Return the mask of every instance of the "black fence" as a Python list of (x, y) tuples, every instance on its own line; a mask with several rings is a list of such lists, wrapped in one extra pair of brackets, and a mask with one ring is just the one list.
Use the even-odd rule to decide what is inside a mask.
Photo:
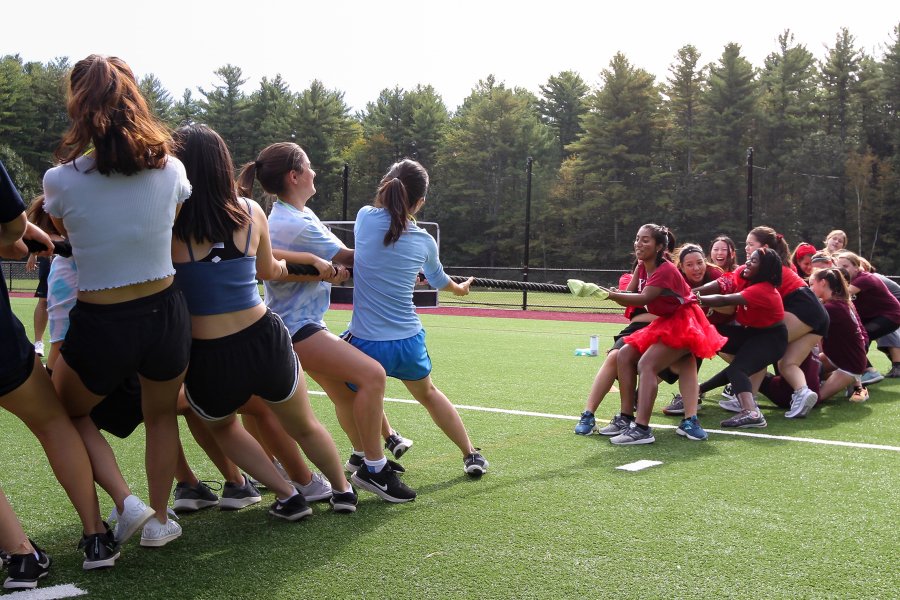
[(0, 262), (0, 272), (6, 282), (7, 287), (10, 292), (34, 292), (37, 286), (38, 280), (38, 270), (28, 271), (25, 269), (26, 261), (12, 261), (4, 260)]

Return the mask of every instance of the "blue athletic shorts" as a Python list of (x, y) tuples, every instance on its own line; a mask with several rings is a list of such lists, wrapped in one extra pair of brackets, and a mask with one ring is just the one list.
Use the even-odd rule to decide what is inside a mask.
[(340, 337), (380, 363), (388, 376), (407, 381), (417, 381), (429, 376), (432, 369), (432, 363), (427, 351), (425, 343), (425, 332), (423, 328), (417, 335), (406, 339), (386, 341), (368, 341), (353, 336), (348, 332), (344, 332)]

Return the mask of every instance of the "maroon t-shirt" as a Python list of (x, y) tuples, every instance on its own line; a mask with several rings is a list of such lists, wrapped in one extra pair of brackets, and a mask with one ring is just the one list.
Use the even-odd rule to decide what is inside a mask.
[(659, 316), (667, 316), (673, 314), (677, 308), (688, 301), (691, 296), (691, 290), (680, 272), (674, 264), (666, 261), (659, 265), (648, 278), (643, 262), (638, 268), (639, 289), (643, 289), (649, 286), (662, 288), (664, 292), (646, 306), (647, 312)]
[(876, 275), (860, 270), (850, 283), (861, 290), (856, 294), (854, 301), (857, 312), (864, 323), (878, 316), (884, 317), (895, 323), (900, 323), (900, 302), (890, 292), (882, 281)]
[(823, 304), (829, 316), (830, 323), (828, 331), (822, 342), (822, 351), (836, 367), (853, 374), (860, 374), (866, 369), (868, 338), (854, 307), (851, 303), (833, 299)]

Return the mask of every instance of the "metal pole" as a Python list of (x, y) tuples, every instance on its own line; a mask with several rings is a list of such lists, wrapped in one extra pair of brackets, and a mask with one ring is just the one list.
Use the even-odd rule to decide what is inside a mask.
[[(531, 193), (532, 173), (533, 157), (528, 157), (526, 163), (526, 202), (525, 225), (524, 255), (523, 282), (528, 282), (530, 243), (530, 228), (531, 206)], [(527, 310), (527, 290), (523, 290), (522, 311)]]
[(348, 188), (349, 166), (346, 162), (343, 167), (342, 176), (342, 189), (343, 197), (342, 220), (347, 222), (348, 218)]
[(749, 147), (747, 151), (747, 232), (751, 231), (753, 228), (753, 148)]

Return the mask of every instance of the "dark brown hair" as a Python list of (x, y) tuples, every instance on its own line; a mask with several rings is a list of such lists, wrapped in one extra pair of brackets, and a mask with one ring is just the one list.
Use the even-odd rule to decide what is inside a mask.
[(720, 241), (726, 244), (728, 251), (728, 257), (726, 261), (724, 269), (728, 272), (734, 271), (736, 264), (736, 245), (732, 239), (725, 235), (720, 235), (713, 239), (710, 245), (710, 257), (712, 254), (712, 249), (715, 244)]
[(648, 223), (641, 226), (638, 230), (646, 228), (651, 231), (651, 235), (656, 243), (663, 246), (662, 249), (657, 252), (656, 259), (657, 266), (661, 265), (664, 261), (673, 262), (672, 255), (675, 249), (676, 241), (675, 234), (665, 226), (661, 226), (653, 223)]
[(258, 180), (264, 191), (268, 194), (276, 196), (283, 193), (285, 189), (285, 175), (293, 170), (303, 173), (302, 158), (304, 153), (300, 146), (291, 142), (278, 142), (265, 147), (258, 155), (255, 161), (245, 163), (238, 177), (238, 193), (247, 197), (252, 197), (252, 189), (254, 181)]
[(832, 298), (842, 301), (846, 303), (850, 302), (849, 286), (845, 271), (836, 267), (828, 267), (814, 272), (812, 276), (814, 280), (822, 280), (826, 281), (832, 293)]
[(753, 229), (749, 232), (761, 245), (767, 246), (775, 251), (784, 266), (791, 267), (790, 249), (783, 236), (770, 227), (764, 226), (760, 226)]
[(129, 66), (119, 58), (93, 54), (76, 63), (69, 75), (67, 109), (72, 122), (54, 154), (61, 163), (72, 162), (92, 146), (97, 171), (105, 175), (115, 172), (130, 175), (145, 169), (162, 168), (170, 150), (171, 136), (168, 128), (152, 115)]
[(26, 211), (27, 220), (35, 225), (48, 234), (57, 235), (61, 235), (55, 226), (49, 214), (45, 211), (44, 207), (45, 197), (41, 194), (34, 198), (31, 202)]
[(429, 177), (427, 172), (421, 164), (411, 159), (405, 159), (394, 164), (380, 182), (374, 202), (375, 206), (385, 208), (391, 216), (391, 222), (389, 228), (384, 237), (384, 245), (389, 245), (397, 241), (405, 229), (410, 218), (413, 214), (417, 203), (425, 197), (429, 183)]
[(178, 129), (175, 134), (176, 157), (183, 163), (192, 188), (191, 197), (184, 204), (173, 226), (173, 233), (177, 239), (189, 244), (191, 240), (198, 241), (220, 242), (227, 240), (237, 230), (247, 226), (252, 219), (244, 203), (239, 201), (235, 189), (232, 159), (224, 140), (212, 129), (204, 125), (190, 125)]

